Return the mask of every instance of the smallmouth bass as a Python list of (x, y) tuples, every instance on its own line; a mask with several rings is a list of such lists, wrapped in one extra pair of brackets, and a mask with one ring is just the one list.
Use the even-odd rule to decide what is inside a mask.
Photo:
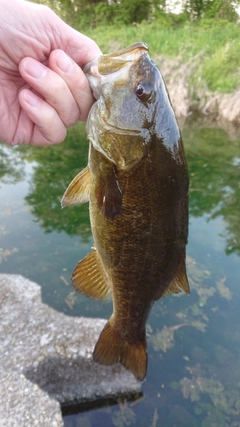
[(102, 55), (89, 63), (84, 68), (94, 95), (97, 100), (90, 111), (87, 123), (87, 132), (90, 143), (88, 166), (75, 177), (63, 195), (62, 206), (76, 205), (89, 201), (90, 216), (94, 245), (93, 251), (77, 264), (72, 275), (73, 284), (76, 290), (92, 298), (103, 299), (112, 291), (113, 303), (113, 313), (100, 335), (93, 353), (94, 360), (103, 364), (113, 364), (119, 362), (134, 374), (137, 379), (142, 380), (146, 377), (147, 361), (145, 325), (154, 302), (166, 295), (183, 291), (189, 294), (189, 287), (186, 272), (185, 260), (188, 231), (188, 171), (181, 136), (161, 73), (149, 56), (147, 44), (140, 42), (118, 52), (106, 55)]

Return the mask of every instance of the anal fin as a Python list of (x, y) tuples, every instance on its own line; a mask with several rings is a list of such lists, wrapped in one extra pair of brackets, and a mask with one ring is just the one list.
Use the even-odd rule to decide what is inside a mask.
[(76, 206), (84, 203), (89, 201), (90, 189), (90, 173), (88, 165), (87, 167), (77, 174), (70, 184), (69, 185), (64, 194), (61, 200), (61, 205), (62, 207), (71, 206)]
[(146, 375), (147, 367), (147, 362), (146, 341), (145, 337), (141, 340), (137, 342), (128, 342), (114, 327), (113, 315), (107, 323), (102, 331), (94, 349), (93, 356), (94, 361), (104, 365), (111, 365), (115, 363), (120, 363), (135, 376), (138, 380), (143, 381)]
[(101, 300), (105, 298), (111, 291), (108, 278), (100, 259), (96, 249), (95, 249), (77, 264), (72, 274), (72, 281), (75, 289), (80, 292), (89, 297)]

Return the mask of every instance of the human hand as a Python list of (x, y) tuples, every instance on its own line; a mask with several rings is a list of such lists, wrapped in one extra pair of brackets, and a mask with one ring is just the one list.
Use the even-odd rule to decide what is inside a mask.
[(0, 0), (0, 140), (10, 145), (22, 144), (47, 145), (61, 142), (66, 137), (66, 128), (72, 125), (79, 120), (86, 120), (90, 108), (94, 100), (86, 77), (81, 68), (89, 61), (101, 53), (95, 42), (87, 37), (71, 28), (47, 7), (20, 0)]

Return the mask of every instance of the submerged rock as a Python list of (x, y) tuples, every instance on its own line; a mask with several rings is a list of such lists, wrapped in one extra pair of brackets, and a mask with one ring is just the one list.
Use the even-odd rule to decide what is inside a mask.
[(67, 404), (107, 397), (112, 397), (122, 394), (139, 392), (141, 386), (129, 372), (119, 365), (109, 366), (102, 366), (93, 362), (92, 357), (93, 348), (106, 321), (102, 319), (76, 318), (67, 316), (54, 310), (41, 302), (41, 288), (36, 284), (21, 276), (15, 275), (0, 275), (0, 337), (1, 345), (0, 400), (0, 425), (9, 426), (28, 427), (32, 426), (57, 427), (63, 425), (61, 415), (60, 404)]

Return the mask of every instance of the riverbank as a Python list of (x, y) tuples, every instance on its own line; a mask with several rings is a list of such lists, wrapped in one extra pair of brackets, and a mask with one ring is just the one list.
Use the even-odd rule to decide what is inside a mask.
[(213, 125), (222, 128), (230, 134), (234, 134), (239, 133), (240, 121), (240, 87), (235, 89), (232, 93), (226, 93), (210, 91), (207, 87), (203, 88), (201, 84), (195, 86), (192, 76), (195, 70), (198, 66), (201, 55), (197, 55), (186, 63), (183, 63), (181, 58), (170, 59), (162, 56), (154, 58), (161, 71), (167, 86), (170, 98), (176, 115), (180, 125), (183, 125), (186, 119), (193, 115), (201, 114), (201, 121), (206, 125)]

